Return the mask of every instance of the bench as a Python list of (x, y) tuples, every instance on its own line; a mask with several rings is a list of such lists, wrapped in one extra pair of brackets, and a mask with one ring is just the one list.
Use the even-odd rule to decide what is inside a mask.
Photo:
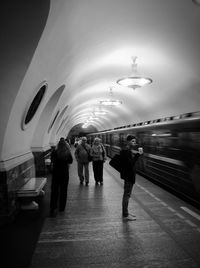
[(17, 197), (22, 199), (23, 201), (20, 207), (23, 210), (37, 210), (39, 207), (38, 203), (34, 202), (36, 201), (31, 201), (31, 197), (32, 198), (40, 196), (43, 196), (45, 193), (43, 189), (47, 181), (47, 178), (43, 177), (39, 177), (41, 178), (31, 178), (18, 190), (17, 191)]

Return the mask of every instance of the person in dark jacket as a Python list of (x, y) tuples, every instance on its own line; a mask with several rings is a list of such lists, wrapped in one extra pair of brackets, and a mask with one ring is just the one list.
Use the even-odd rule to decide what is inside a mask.
[(121, 167), (120, 176), (124, 181), (124, 191), (122, 201), (122, 213), (123, 219), (130, 220), (134, 220), (136, 219), (134, 215), (129, 215), (128, 210), (128, 206), (130, 197), (132, 192), (133, 186), (135, 184), (135, 180), (136, 172), (135, 164), (140, 155), (144, 153), (141, 147), (138, 151), (138, 146), (136, 142), (136, 137), (132, 135), (128, 134), (126, 139), (127, 143), (125, 147), (120, 151)]
[(90, 160), (89, 158), (91, 155), (91, 148), (89, 144), (87, 143), (87, 139), (86, 137), (82, 137), (79, 144), (77, 146), (75, 150), (75, 157), (77, 161), (78, 174), (81, 186), (83, 183), (85, 179), (85, 185), (88, 186), (89, 184), (89, 164)]
[(53, 165), (52, 176), (51, 190), (50, 207), (50, 215), (51, 217), (55, 217), (57, 213), (57, 209), (59, 206), (59, 211), (62, 212), (65, 210), (66, 203), (67, 199), (67, 193), (69, 178), (69, 166), (67, 166), (73, 162), (73, 160), (69, 145), (66, 143), (64, 138), (61, 138), (57, 146), (53, 151), (51, 155), (51, 161)]

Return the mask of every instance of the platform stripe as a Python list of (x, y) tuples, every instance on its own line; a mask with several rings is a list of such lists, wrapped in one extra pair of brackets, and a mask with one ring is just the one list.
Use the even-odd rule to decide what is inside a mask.
[(186, 207), (181, 207), (181, 209), (182, 209), (189, 214), (199, 220), (200, 220), (200, 215)]

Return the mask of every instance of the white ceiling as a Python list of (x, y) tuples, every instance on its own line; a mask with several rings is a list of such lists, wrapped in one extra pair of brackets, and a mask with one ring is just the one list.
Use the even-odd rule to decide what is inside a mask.
[[(50, 8), (44, 5), (48, 0), (38, 3), (39, 9), (33, 8), (36, 2), (32, 1), (24, 7), (25, 2), (21, 8), (20, 3), (15, 4), (15, 8), (22, 11), (14, 10), (9, 19), (10, 26), (6, 30), (6, 39), (13, 37), (13, 40), (6, 43), (7, 54), (1, 51), (5, 55), (5, 60), (1, 67), (1, 73), (7, 72), (7, 77), (2, 79), (1, 109), (5, 116), (1, 120), (2, 130), (0, 136), (1, 143), (0, 148), (4, 143), (4, 152), (12, 151), (16, 143), (21, 145), (20, 150), (31, 145), (37, 147), (46, 145), (58, 139), (60, 135), (65, 135), (76, 125), (85, 122), (89, 115), (99, 104), (101, 100), (109, 97), (109, 88), (113, 87), (113, 97), (122, 101), (122, 106), (104, 109), (109, 113), (92, 123), (99, 131), (116, 127), (199, 110), (200, 96), (200, 7), (191, 0), (54, 0), (50, 1)], [(25, 109), (42, 81), (47, 81), (48, 89), (45, 99), (29, 128), (22, 130), (20, 125)], [(135, 90), (117, 85), (115, 80), (131, 74), (132, 56), (138, 56), (138, 74), (152, 78), (154, 83)], [(50, 133), (47, 133), (49, 126), (58, 110), (61, 112)], [(48, 20), (42, 21), (45, 13)], [(36, 137), (40, 129), (40, 138)], [(41, 127), (41, 119), (45, 122)]]
[[(109, 87), (113, 87), (113, 96), (121, 100), (123, 104), (116, 108), (107, 108), (108, 114), (96, 121), (94, 125), (100, 130), (161, 117), (198, 110), (200, 97), (199, 91), (200, 81), (200, 7), (189, 0), (122, 0), (109, 0), (103, 1), (77, 0), (71, 1), (52, 1), (51, 11), (42, 40), (40, 51), (48, 64), (56, 63), (57, 69), (55, 76), (57, 80), (66, 85), (66, 90), (63, 95), (63, 103), (70, 105), (68, 110), (70, 127), (84, 121), (89, 113), (98, 105), (100, 100), (109, 97)], [(118, 86), (116, 80), (131, 73), (132, 56), (138, 56), (138, 74), (153, 78), (153, 83), (140, 89), (134, 90)], [(45, 46), (45, 52), (41, 49)]]

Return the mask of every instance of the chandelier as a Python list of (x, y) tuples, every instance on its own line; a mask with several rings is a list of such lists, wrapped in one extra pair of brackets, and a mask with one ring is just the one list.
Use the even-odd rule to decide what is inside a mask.
[(102, 105), (98, 105), (98, 107), (94, 107), (93, 111), (93, 115), (96, 116), (102, 116), (107, 114), (107, 111), (104, 110), (101, 106)]
[(100, 101), (101, 106), (102, 105), (109, 106), (116, 106), (122, 104), (122, 101), (121, 101), (117, 99), (113, 99), (112, 97), (113, 95), (112, 88), (110, 88), (110, 96), (112, 96), (108, 99), (107, 99)]
[(148, 84), (152, 83), (154, 81), (150, 78), (137, 76), (137, 57), (132, 57), (133, 62), (132, 65), (133, 76), (125, 77), (117, 80), (117, 83), (122, 86), (129, 87), (133, 89), (139, 88)]
[(99, 114), (100, 116), (103, 115), (107, 114), (107, 112), (102, 110), (101, 110), (97, 111), (94, 111), (94, 115), (98, 116)]

